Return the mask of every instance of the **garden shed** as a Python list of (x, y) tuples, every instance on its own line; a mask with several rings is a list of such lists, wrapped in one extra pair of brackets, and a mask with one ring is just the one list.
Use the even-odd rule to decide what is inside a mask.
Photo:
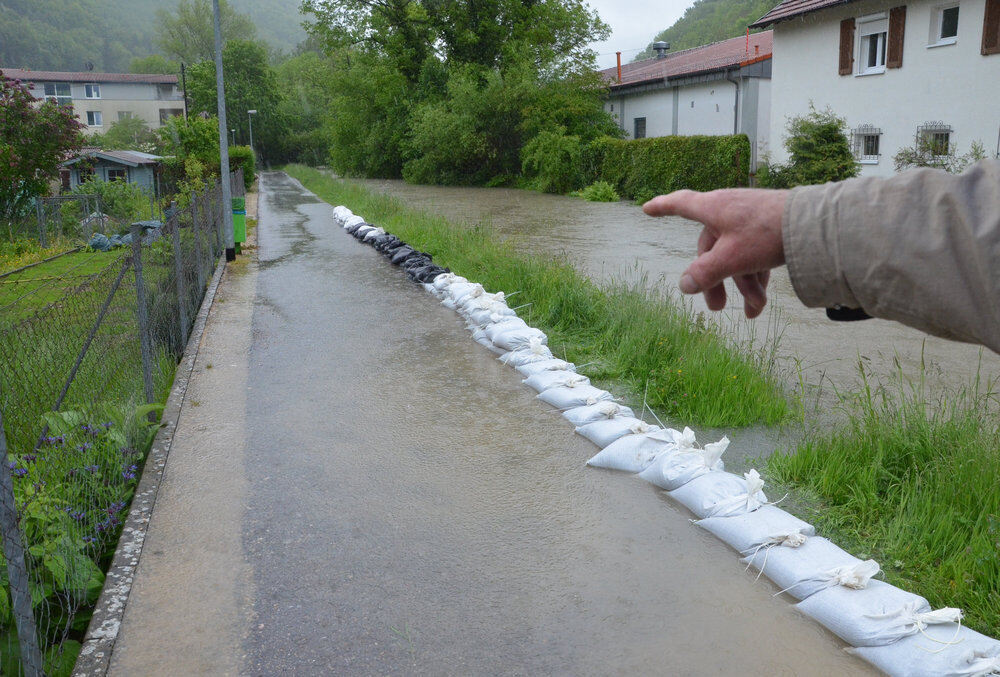
[(106, 151), (95, 149), (86, 149), (62, 163), (62, 188), (70, 191), (91, 178), (104, 181), (123, 180), (134, 184), (159, 197), (159, 180), (162, 157), (147, 153), (129, 150)]

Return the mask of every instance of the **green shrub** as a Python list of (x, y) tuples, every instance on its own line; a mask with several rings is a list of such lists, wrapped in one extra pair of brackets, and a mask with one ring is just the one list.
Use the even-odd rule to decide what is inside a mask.
[(103, 212), (119, 221), (128, 222), (138, 220), (149, 215), (150, 205), (148, 194), (138, 185), (122, 180), (105, 181), (99, 180), (89, 180), (74, 189), (72, 194), (97, 194), (100, 198)]
[(844, 180), (858, 175), (859, 167), (853, 155), (846, 132), (847, 128), (845, 120), (828, 109), (818, 111), (810, 105), (810, 113), (788, 119), (784, 144), (789, 154), (789, 163), (785, 165), (775, 163), (765, 164), (758, 174), (759, 184), (763, 187), (786, 188), (798, 185), (811, 185)]
[(935, 143), (934, 136), (921, 136), (915, 146), (900, 149), (893, 157), (894, 167), (897, 172), (916, 167), (931, 167), (957, 174), (962, 172), (972, 164), (987, 157), (986, 151), (981, 141), (973, 142), (968, 153), (958, 156), (955, 144), (947, 144)]
[(605, 181), (596, 181), (578, 192), (579, 196), (588, 201), (601, 202), (615, 202), (620, 200), (620, 197), (611, 184)]
[(229, 148), (230, 170), (235, 172), (238, 168), (242, 168), (245, 189), (249, 190), (253, 184), (255, 169), (255, 160), (253, 150), (248, 146), (233, 146)]
[(656, 195), (680, 189), (709, 190), (747, 185), (749, 170), (750, 144), (747, 135), (726, 136), (674, 136), (627, 140), (621, 140), (605, 137), (593, 141), (582, 155), (583, 172), (586, 176), (593, 170), (593, 179), (608, 181), (622, 196), (634, 199), (647, 199)]
[(521, 151), (522, 171), (536, 189), (551, 193), (567, 193), (579, 187), (582, 183), (581, 166), (581, 145), (579, 137), (566, 134), (566, 127), (558, 126), (552, 131), (542, 131), (525, 144)]

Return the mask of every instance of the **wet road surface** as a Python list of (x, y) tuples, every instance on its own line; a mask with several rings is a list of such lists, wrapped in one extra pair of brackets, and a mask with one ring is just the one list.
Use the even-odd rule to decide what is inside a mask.
[(472, 341), (461, 320), (367, 247), (353, 240), (332, 223), (330, 210), (282, 173), (265, 173), (261, 180), (259, 265), (247, 384), (244, 512), (238, 525), (252, 579), (241, 674), (491, 674), (828, 675), (867, 674), (867, 666), (844, 654), (833, 635), (797, 615), (786, 600), (772, 597), (774, 587), (743, 572), (733, 553), (689, 523), (689, 515), (650, 486), (628, 475), (585, 469), (584, 462), (596, 449), (520, 384), (517, 374)]
[[(594, 203), (575, 198), (509, 189), (410, 185), (401, 181), (369, 180), (361, 182), (368, 187), (401, 198), (409, 206), (437, 213), (463, 223), (489, 222), (501, 233), (520, 238), (536, 250), (567, 257), (584, 273), (597, 279), (623, 278), (634, 279), (645, 273), (649, 281), (675, 290), (678, 278), (695, 255), (699, 225), (678, 217), (656, 218), (646, 216), (637, 205), (629, 203)], [(759, 337), (776, 323), (783, 331), (781, 356), (791, 388), (799, 384), (799, 367), (812, 395), (817, 395), (825, 405), (832, 403), (835, 388), (842, 391), (857, 384), (859, 359), (880, 378), (896, 373), (898, 364), (906, 377), (917, 378), (922, 362), (927, 366), (927, 387), (932, 394), (936, 388), (966, 385), (980, 367), (980, 348), (935, 338), (899, 324), (882, 320), (847, 323), (830, 322), (821, 309), (804, 308), (795, 295), (784, 267), (773, 272), (768, 311), (751, 325)], [(983, 350), (981, 367), (984, 380), (1000, 376), (1000, 356)], [(745, 334), (747, 326), (730, 315), (719, 318), (723, 325)], [(700, 295), (692, 298), (696, 310), (707, 310)], [(731, 285), (728, 293), (742, 309), (742, 301)]]

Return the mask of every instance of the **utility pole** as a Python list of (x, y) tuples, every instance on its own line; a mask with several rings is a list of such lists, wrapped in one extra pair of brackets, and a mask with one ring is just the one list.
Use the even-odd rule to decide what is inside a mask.
[(222, 41), (219, 0), (213, 0), (217, 97), (218, 115), (218, 126), (220, 145), (220, 168), (223, 199), (221, 207), (221, 215), (225, 240), (226, 261), (230, 262), (235, 260), (235, 237), (232, 218), (232, 200), (229, 161), (228, 141), (222, 55)]

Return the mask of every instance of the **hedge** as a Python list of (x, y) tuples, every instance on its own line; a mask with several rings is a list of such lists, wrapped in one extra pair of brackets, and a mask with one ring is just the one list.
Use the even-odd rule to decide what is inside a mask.
[(749, 172), (750, 142), (745, 134), (726, 136), (672, 136), (627, 140), (604, 137), (593, 141), (583, 152), (583, 169), (588, 182), (603, 180), (612, 184), (623, 197), (643, 201), (657, 195), (684, 188), (705, 191), (721, 188), (747, 186)]
[(231, 146), (229, 149), (230, 171), (235, 171), (239, 168), (243, 169), (243, 173), (245, 188), (248, 191), (254, 182), (255, 162), (254, 155), (252, 149), (248, 146)]

